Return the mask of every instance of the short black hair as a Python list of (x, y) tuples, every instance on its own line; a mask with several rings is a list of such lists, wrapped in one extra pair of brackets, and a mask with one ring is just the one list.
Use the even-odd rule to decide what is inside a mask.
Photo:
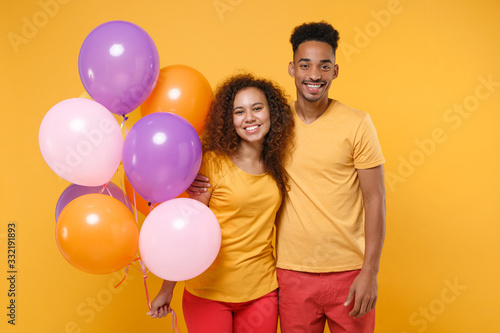
[(307, 41), (313, 41), (326, 42), (332, 47), (334, 54), (336, 50), (338, 45), (339, 35), (338, 31), (331, 25), (324, 21), (319, 22), (305, 23), (299, 26), (295, 27), (292, 33), (290, 38), (290, 42), (292, 45), (293, 52), (295, 53), (300, 44)]

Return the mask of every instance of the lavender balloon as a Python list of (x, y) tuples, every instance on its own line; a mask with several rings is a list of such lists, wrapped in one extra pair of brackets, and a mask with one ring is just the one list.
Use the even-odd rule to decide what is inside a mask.
[(122, 160), (125, 173), (132, 187), (146, 200), (152, 203), (159, 203), (176, 197), (186, 190), (195, 178), (201, 165), (202, 153), (201, 143), (196, 131), (188, 121), (176, 114), (164, 112), (158, 112), (146, 116), (138, 120), (133, 126), (125, 139)]
[(56, 205), (55, 216), (56, 221), (57, 221), (61, 212), (66, 206), (70, 202), (75, 199), (86, 194), (99, 193), (111, 196), (119, 200), (133, 213), (133, 208), (127, 197), (124, 195), (123, 191), (120, 187), (113, 183), (109, 182), (103, 191), (103, 186), (83, 186), (75, 184), (70, 184), (63, 192), (59, 198)]
[(113, 113), (121, 115), (127, 114), (137, 108), (151, 93), (157, 82), (160, 68), (158, 51), (151, 37), (140, 27), (132, 23), (124, 21), (110, 21), (97, 27), (87, 36), (82, 45), (79, 56), (78, 65), (81, 80), (86, 90), (93, 99), (103, 105)]

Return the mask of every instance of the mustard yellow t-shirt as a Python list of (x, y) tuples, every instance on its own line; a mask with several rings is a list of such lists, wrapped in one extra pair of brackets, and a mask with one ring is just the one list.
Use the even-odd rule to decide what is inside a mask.
[(385, 162), (373, 123), (367, 113), (351, 108), (333, 99), (325, 113), (308, 126), (297, 116), (293, 102), (292, 109), (295, 119), (295, 148), (292, 153), (291, 163), (286, 168), (289, 175), (290, 190), (282, 205), (277, 222), (277, 267), (290, 270), (310, 272), (326, 272), (345, 271), (362, 268), (365, 242), (364, 233), (364, 213), (362, 195), (356, 170), (378, 166)]
[(244, 302), (258, 298), (274, 290), (278, 287), (275, 262), (272, 243), (273, 231), (276, 215), (281, 203), (281, 194), (274, 180), (269, 174), (253, 175), (245, 172), (237, 167), (228, 157), (208, 153), (204, 155), (200, 172), (210, 178), (211, 197), (209, 207), (217, 217), (221, 227), (222, 237), (221, 247), (218, 255), (214, 262), (204, 273), (186, 282), (187, 291), (199, 297), (213, 300), (229, 302)]

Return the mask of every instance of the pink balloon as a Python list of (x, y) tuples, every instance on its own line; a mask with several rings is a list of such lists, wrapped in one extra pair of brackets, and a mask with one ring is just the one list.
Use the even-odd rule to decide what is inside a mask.
[(146, 218), (141, 229), (139, 237), (139, 248), (143, 262), (153, 274), (163, 279), (171, 281), (181, 281), (190, 279), (204, 272), (214, 261), (219, 251), (221, 243), (221, 232), (219, 222), (211, 210), (205, 205), (195, 200), (186, 198), (177, 198), (162, 203), (154, 209)]
[(102, 105), (92, 100), (81, 98), (72, 98), (58, 103), (48, 111), (41, 123), (39, 133), (39, 143), (41, 152), (45, 161), (54, 172), (64, 179), (72, 183), (85, 186), (97, 186), (102, 185), (110, 181), (120, 164), (123, 144), (123, 140), (120, 126), (112, 114)]

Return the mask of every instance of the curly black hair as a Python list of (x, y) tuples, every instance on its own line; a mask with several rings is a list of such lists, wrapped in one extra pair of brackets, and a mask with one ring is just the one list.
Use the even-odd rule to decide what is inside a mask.
[(283, 196), (288, 192), (288, 180), (284, 166), (292, 144), (294, 120), (286, 96), (279, 86), (267, 79), (257, 78), (250, 74), (239, 74), (230, 77), (220, 84), (217, 89), (205, 121), (205, 126), (201, 138), (202, 145), (204, 153), (212, 151), (216, 153), (231, 157), (236, 154), (241, 140), (237, 134), (233, 122), (233, 107), (235, 95), (244, 88), (255, 87), (264, 93), (269, 105), (271, 127), (264, 139), (262, 156), (266, 171), (274, 178)]
[(305, 23), (299, 26), (295, 27), (292, 33), (290, 38), (290, 42), (292, 45), (293, 52), (295, 53), (300, 44), (306, 41), (314, 41), (325, 42), (329, 44), (332, 48), (335, 54), (338, 44), (339, 36), (339, 32), (331, 25), (324, 21), (319, 22)]

